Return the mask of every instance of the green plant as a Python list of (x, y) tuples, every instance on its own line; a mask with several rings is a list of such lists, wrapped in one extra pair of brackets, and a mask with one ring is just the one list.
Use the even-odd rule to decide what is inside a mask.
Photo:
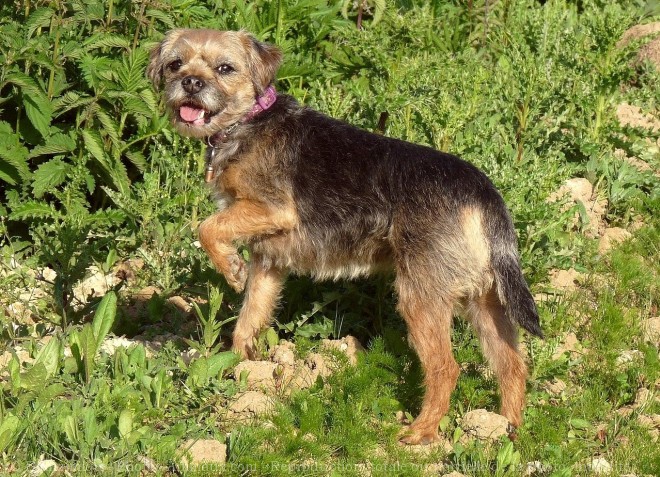
[(217, 342), (221, 334), (222, 327), (228, 323), (235, 320), (236, 316), (231, 316), (222, 320), (218, 321), (218, 314), (221, 308), (223, 299), (223, 294), (214, 287), (210, 287), (208, 294), (208, 312), (205, 317), (205, 314), (197, 303), (193, 301), (193, 305), (200, 327), (200, 343), (187, 339), (184, 341), (206, 358), (216, 354), (223, 344)]
[(115, 292), (109, 292), (104, 297), (99, 304), (91, 324), (85, 324), (80, 331), (72, 330), (69, 337), (72, 355), (75, 360), (80, 376), (85, 383), (90, 384), (96, 361), (96, 356), (106, 336), (110, 330), (115, 320), (117, 303), (117, 298)]

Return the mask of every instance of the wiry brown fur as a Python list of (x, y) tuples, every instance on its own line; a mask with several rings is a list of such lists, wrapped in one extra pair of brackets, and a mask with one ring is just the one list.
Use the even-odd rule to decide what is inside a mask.
[[(364, 132), (299, 105), (291, 98), (281, 94), (274, 106), (248, 121), (242, 120), (274, 78), (281, 59), (278, 48), (259, 42), (245, 32), (220, 32), (209, 30), (174, 30), (152, 53), (148, 74), (156, 84), (165, 81), (165, 96), (176, 128), (185, 135), (210, 139), (215, 146), (209, 157), (214, 170), (213, 188), (220, 210), (200, 225), (200, 242), (219, 271), (238, 292), (247, 284), (246, 296), (234, 334), (233, 350), (245, 357), (254, 357), (254, 338), (269, 323), (287, 272), (309, 274), (317, 278), (352, 278), (383, 270), (394, 271), (399, 311), (408, 326), (411, 344), (419, 355), (424, 371), (426, 389), (421, 412), (402, 440), (409, 444), (435, 441), (439, 420), (446, 412), (460, 370), (452, 355), (450, 338), (453, 312), (460, 306), (474, 326), (488, 360), (497, 375), (502, 393), (502, 413), (515, 427), (521, 424), (524, 398), (526, 367), (517, 349), (517, 323), (534, 334), (541, 335), (535, 306), (520, 270), (514, 229), (501, 197), (483, 173), (461, 159), (423, 147)], [(204, 122), (183, 120), (182, 106), (205, 110)], [(248, 265), (236, 254), (236, 241), (248, 245), (252, 255)]]

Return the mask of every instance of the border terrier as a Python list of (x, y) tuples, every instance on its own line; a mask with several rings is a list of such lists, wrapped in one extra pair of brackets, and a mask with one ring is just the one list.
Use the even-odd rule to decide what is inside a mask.
[[(521, 424), (527, 368), (517, 348), (517, 324), (536, 336), (542, 336), (537, 310), (520, 268), (515, 228), (502, 198), (485, 174), (460, 158), (426, 147), (367, 132), (298, 104), (292, 96), (277, 95), (272, 85), (283, 56), (277, 47), (259, 41), (246, 32), (181, 29), (170, 31), (151, 54), (147, 74), (157, 87), (161, 86), (175, 128), (182, 134), (207, 141), (207, 176), (220, 208), (198, 227), (201, 245), (232, 288), (246, 293), (233, 336), (233, 350), (244, 357), (254, 357), (256, 336), (270, 323), (287, 273), (308, 274), (317, 279), (357, 278), (379, 271), (393, 271), (398, 310), (408, 326), (409, 340), (423, 365), (425, 392), (420, 413), (400, 441), (410, 444), (428, 443), (438, 439), (439, 420), (447, 411), (459, 372), (450, 341), (453, 312), (459, 309), (473, 325), (486, 357), (498, 378), (501, 394), (501, 412), (515, 428)], [(248, 264), (237, 254), (236, 242), (246, 245), (251, 253)]]

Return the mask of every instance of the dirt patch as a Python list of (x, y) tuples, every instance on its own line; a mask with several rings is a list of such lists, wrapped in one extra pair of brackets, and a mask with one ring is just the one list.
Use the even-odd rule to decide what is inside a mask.
[(565, 292), (573, 291), (578, 288), (580, 282), (584, 281), (584, 275), (572, 268), (567, 270), (552, 269), (549, 273), (549, 281), (552, 289)]
[(626, 46), (631, 42), (638, 39), (648, 36), (660, 33), (660, 22), (653, 22), (648, 24), (636, 25), (626, 30), (616, 45), (618, 48), (622, 48)]
[(330, 349), (335, 349), (345, 353), (352, 365), (356, 365), (358, 353), (365, 351), (364, 348), (354, 336), (347, 336), (337, 340), (333, 340), (325, 339), (322, 341), (322, 345)]
[(655, 39), (643, 46), (640, 50), (637, 57), (638, 61), (641, 62), (649, 61), (656, 69), (660, 69), (660, 39)]
[(566, 353), (572, 354), (578, 352), (581, 347), (580, 343), (575, 333), (569, 332), (564, 335), (562, 342), (558, 345), (553, 354), (552, 359), (556, 360), (562, 357)]
[(206, 470), (210, 470), (209, 465), (212, 467), (217, 466), (217, 470), (225, 464), (227, 456), (227, 446), (219, 441), (212, 439), (204, 439), (196, 440), (192, 439), (186, 441), (178, 448), (181, 455), (179, 459), (179, 466), (181, 470), (194, 472), (197, 468)]
[(281, 343), (273, 348), (270, 353), (271, 360), (275, 363), (280, 364), (284, 366), (295, 366), (295, 352), (294, 354), (295, 347), (291, 342), (282, 341)]
[(561, 209), (564, 211), (568, 210), (575, 204), (582, 204), (586, 217), (582, 217), (578, 210), (574, 215), (572, 221), (572, 228), (576, 227), (582, 222), (584, 233), (587, 237), (594, 238), (598, 236), (605, 228), (604, 218), (608, 203), (606, 199), (598, 196), (590, 182), (584, 178), (573, 178), (568, 180), (555, 192), (548, 197), (547, 201), (551, 203), (567, 198), (573, 203), (568, 203)]
[(616, 227), (606, 228), (604, 231), (602, 236), (599, 240), (598, 250), (600, 254), (604, 254), (614, 247), (613, 246), (626, 240), (630, 238), (632, 234), (626, 230), (622, 228)]
[[(270, 361), (253, 361), (247, 360), (238, 364), (233, 373), (236, 380), (240, 380), (242, 375), (244, 376), (249, 390), (271, 393), (275, 392), (287, 394), (297, 389), (305, 389), (311, 387), (319, 377), (323, 378), (327, 377), (340, 365), (322, 353), (311, 353), (304, 359), (295, 359), (295, 344), (283, 342), (270, 350)], [(357, 362), (357, 353), (364, 349), (355, 337), (348, 336), (339, 340), (323, 340), (322, 346), (327, 349), (334, 349), (339, 350), (346, 354), (350, 362)]]
[[(657, 37), (660, 33), (660, 21), (641, 25), (637, 25), (624, 32), (623, 36), (617, 43), (617, 47), (622, 48), (626, 47), (632, 41), (649, 37)], [(656, 69), (660, 69), (660, 38), (653, 38), (641, 47), (634, 62), (638, 64), (648, 61), (654, 65)]]
[(257, 391), (248, 391), (238, 396), (238, 397), (234, 402), (230, 404), (228, 409), (230, 418), (237, 420), (253, 418), (263, 415), (271, 411), (274, 406), (274, 400), (265, 394)]
[(640, 107), (628, 104), (629, 103), (622, 103), (617, 106), (616, 115), (621, 126), (646, 129), (656, 133), (660, 128), (660, 120), (655, 116), (649, 113), (644, 113)]
[[(278, 364), (267, 361), (243, 361), (236, 366), (234, 370), (234, 375), (237, 380), (245, 378), (248, 389), (262, 391), (275, 391), (278, 387), (279, 377), (276, 373), (278, 369)], [(280, 371), (280, 375), (283, 373)]]

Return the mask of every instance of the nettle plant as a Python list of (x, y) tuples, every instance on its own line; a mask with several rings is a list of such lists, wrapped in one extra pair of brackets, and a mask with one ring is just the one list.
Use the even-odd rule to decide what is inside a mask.
[[(180, 139), (170, 133), (164, 113), (144, 73), (151, 48), (162, 38), (162, 33), (175, 27), (205, 27), (223, 29), (247, 28), (259, 37), (279, 44), (291, 54), (280, 74), (282, 89), (305, 86), (307, 76), (319, 76), (316, 66), (325, 50), (314, 48), (335, 29), (348, 23), (339, 15), (340, 4), (325, 0), (232, 2), (173, 0), (132, 2), (128, 0), (20, 0), (0, 5), (0, 211), (2, 231), (1, 247), (10, 246), (12, 258), (50, 266), (58, 273), (54, 289), (57, 315), (64, 317), (73, 310), (72, 288), (92, 262), (103, 263), (119, 242), (135, 247), (159, 234), (145, 229), (145, 220), (168, 207), (143, 201), (150, 183), (166, 183), (171, 190), (172, 170), (184, 191), (193, 187), (185, 174), (196, 174), (194, 154), (174, 158), (174, 151), (180, 151)], [(189, 214), (194, 228), (196, 210), (184, 210), (192, 202), (184, 200), (176, 212), (151, 223), (155, 227)], [(180, 167), (181, 161), (192, 161), (194, 167)]]
[(5, 190), (1, 208), (20, 235), (28, 231), (42, 262), (54, 268), (58, 273), (55, 284), (55, 302), (61, 315), (70, 307), (72, 284), (83, 275), (87, 266), (110, 240), (108, 231), (124, 222), (122, 211), (113, 207), (106, 190), (112, 190), (128, 195), (132, 180), (140, 176), (146, 168), (151, 136), (159, 135), (166, 121), (159, 112), (158, 102), (144, 74), (148, 53), (148, 41), (141, 41), (141, 30), (153, 30), (155, 22), (172, 23), (164, 12), (155, 13), (148, 9), (149, 3), (134, 4), (130, 2), (26, 1), (0, 7), (0, 128), (0, 182)]

